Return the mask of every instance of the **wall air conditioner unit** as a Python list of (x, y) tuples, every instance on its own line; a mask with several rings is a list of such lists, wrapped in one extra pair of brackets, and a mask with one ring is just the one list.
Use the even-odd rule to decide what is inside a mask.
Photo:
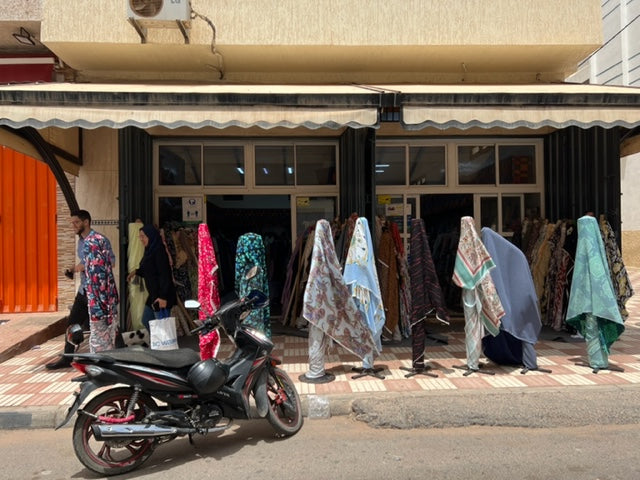
[(127, 7), (127, 18), (140, 35), (143, 43), (146, 43), (146, 28), (179, 28), (185, 39), (185, 43), (189, 43), (188, 35), (188, 31), (191, 21), (191, 10), (189, 0), (125, 0)]

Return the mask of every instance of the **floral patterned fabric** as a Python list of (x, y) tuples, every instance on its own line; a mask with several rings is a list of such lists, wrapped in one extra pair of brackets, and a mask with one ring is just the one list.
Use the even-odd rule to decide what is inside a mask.
[(357, 307), (341, 273), (339, 264), (332, 237), (329, 223), (325, 220), (319, 220), (316, 225), (309, 277), (304, 294), (303, 316), (309, 322), (346, 349), (362, 359), (366, 356), (372, 356), (379, 351), (375, 345), (371, 330), (368, 328), (362, 313)]
[(113, 349), (115, 345), (115, 338), (117, 330), (117, 315), (119, 299), (114, 276), (112, 260), (113, 256), (111, 245), (108, 239), (101, 234), (91, 230), (84, 241), (84, 248), (86, 287), (90, 324), (90, 335), (89, 346), (92, 353)]
[[(206, 223), (201, 223), (198, 227), (198, 300), (201, 306), (199, 312), (199, 319), (203, 320), (211, 316), (217, 311), (220, 306), (219, 286), (218, 275), (218, 265), (209, 230)], [(200, 336), (199, 343), (201, 359), (206, 360), (216, 356), (220, 345), (220, 336), (217, 330), (216, 330)]]
[(610, 347), (624, 331), (623, 321), (614, 291), (610, 275), (603, 243), (597, 221), (593, 216), (582, 216), (578, 221), (578, 240), (575, 259), (575, 263), (566, 318), (566, 322), (578, 330), (586, 339), (590, 364), (594, 368), (602, 368), (608, 365), (608, 355)]
[(624, 262), (619, 248), (616, 241), (614, 232), (609, 222), (602, 218), (600, 221), (600, 228), (613, 285), (621, 315), (625, 320), (628, 316), (628, 312), (626, 308), (626, 303), (634, 294)]
[[(269, 292), (265, 256), (265, 248), (261, 235), (254, 233), (245, 233), (238, 240), (236, 251), (235, 270), (235, 290), (237, 295), (241, 298), (247, 296), (251, 291), (255, 289), (260, 291), (269, 297)], [(270, 310), (268, 305), (262, 309), (252, 310), (243, 322), (261, 331), (271, 339)], [(246, 275), (250, 269), (255, 266), (259, 267), (257, 275), (247, 280)]]
[[(385, 323), (385, 316), (375, 264), (374, 254), (368, 222), (366, 218), (360, 216), (356, 221), (345, 263), (344, 278), (352, 296), (356, 301), (356, 306), (360, 309), (373, 336), (377, 351), (382, 351), (381, 338), (382, 329)], [(364, 368), (372, 368), (373, 357), (366, 357)]]
[(467, 354), (467, 366), (476, 371), (479, 367), (479, 360), (482, 349), (483, 326), (492, 336), (498, 335), (501, 319), (505, 313), (489, 271), (496, 266), (476, 231), (473, 217), (461, 217), (460, 235), (453, 276), (453, 282), (463, 289), (462, 297), (465, 320), (465, 339)]

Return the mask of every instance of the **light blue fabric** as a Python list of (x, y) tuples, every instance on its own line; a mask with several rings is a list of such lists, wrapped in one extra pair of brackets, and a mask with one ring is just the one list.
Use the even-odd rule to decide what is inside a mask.
[[(375, 260), (374, 251), (367, 219), (360, 216), (356, 221), (343, 273), (344, 279), (356, 303), (373, 335), (374, 342), (378, 351), (382, 351), (381, 338), (382, 329), (385, 323), (385, 317), (377, 273), (375, 266)], [(372, 368), (372, 358), (364, 358), (364, 368)]]
[[(596, 219), (590, 216), (583, 216), (578, 221), (578, 239), (570, 295), (566, 317), (566, 322), (576, 328), (586, 338), (591, 366), (595, 368), (605, 367), (610, 347), (617, 340), (624, 330), (624, 324), (614, 292), (601, 234)], [(599, 344), (601, 351), (596, 351)]]
[(506, 331), (519, 340), (533, 344), (537, 342), (542, 326), (537, 296), (530, 269), (526, 257), (520, 249), (488, 227), (483, 227), (482, 232), (482, 241), (494, 262), (495, 266), (490, 273), (505, 312), (501, 320), (501, 329)]

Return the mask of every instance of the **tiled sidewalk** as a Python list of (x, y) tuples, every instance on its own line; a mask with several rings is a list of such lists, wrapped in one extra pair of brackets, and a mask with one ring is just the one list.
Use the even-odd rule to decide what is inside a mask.
[[(295, 336), (274, 336), (275, 354), (283, 360), (283, 368), (291, 375), (301, 395), (314, 394), (323, 395), (377, 392), (416, 392), (437, 390), (498, 389), (538, 387), (555, 387), (640, 384), (640, 292), (628, 302), (629, 316), (624, 334), (613, 346), (609, 363), (624, 368), (623, 372), (603, 370), (594, 375), (591, 368), (575, 364), (586, 361), (586, 350), (584, 341), (554, 341), (554, 332), (547, 332), (536, 345), (539, 367), (553, 371), (549, 374), (537, 371), (520, 374), (520, 368), (498, 366), (489, 362), (483, 370), (495, 372), (495, 375), (475, 373), (464, 377), (464, 370), (452, 368), (465, 363), (464, 333), (462, 322), (455, 323), (446, 331), (439, 330), (439, 335), (447, 339), (447, 344), (438, 343), (426, 348), (426, 359), (437, 378), (420, 375), (406, 378), (401, 366), (411, 367), (411, 346), (406, 340), (400, 346), (384, 345), (382, 354), (374, 363), (386, 369), (380, 373), (386, 377), (382, 380), (369, 376), (358, 379), (350, 378), (355, 374), (350, 368), (362, 366), (359, 359), (338, 347), (333, 348), (327, 358), (326, 368), (337, 377), (335, 381), (325, 384), (311, 384), (300, 382), (297, 377), (306, 372), (308, 365), (307, 339)], [(0, 407), (58, 407), (70, 404), (78, 384), (69, 381), (78, 374), (71, 369), (51, 372), (43, 366), (57, 357), (63, 346), (63, 338), (60, 336), (0, 364)], [(640, 269), (629, 269), (633, 285), (640, 286)], [(225, 344), (220, 355), (225, 356), (230, 347)]]

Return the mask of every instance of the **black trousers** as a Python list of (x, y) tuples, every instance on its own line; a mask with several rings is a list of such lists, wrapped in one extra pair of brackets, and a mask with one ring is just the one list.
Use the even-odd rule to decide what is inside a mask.
[[(86, 293), (77, 293), (70, 311), (70, 313), (67, 318), (68, 320), (68, 326), (76, 324), (82, 326), (83, 330), (88, 331), (90, 327), (89, 322), (88, 305)], [(75, 346), (67, 341), (65, 341), (64, 353), (73, 353), (75, 350)]]

